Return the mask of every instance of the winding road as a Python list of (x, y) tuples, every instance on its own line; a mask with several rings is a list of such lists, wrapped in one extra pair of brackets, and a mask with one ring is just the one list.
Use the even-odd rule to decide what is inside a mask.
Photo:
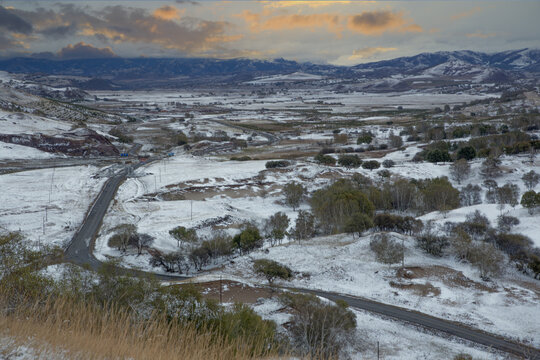
[[(315, 290), (292, 288), (285, 289), (306, 293), (310, 293), (333, 300), (344, 300), (350, 307), (375, 313), (426, 328), (445, 333), (526, 359), (540, 359), (540, 350), (510, 341), (498, 336), (494, 335), (450, 321), (395, 306), (361, 298), (340, 294)], [(91, 269), (96, 270), (101, 266), (101, 262), (93, 256), (93, 242), (99, 231), (104, 216), (120, 185), (127, 177), (128, 169), (124, 168), (118, 172), (106, 182), (87, 214), (81, 226), (65, 251), (65, 260), (76, 264), (90, 266)], [(175, 281), (188, 279), (190, 277), (159, 274), (149, 274), (142, 271), (120, 268), (119, 271), (131, 276), (153, 275), (160, 280)]]

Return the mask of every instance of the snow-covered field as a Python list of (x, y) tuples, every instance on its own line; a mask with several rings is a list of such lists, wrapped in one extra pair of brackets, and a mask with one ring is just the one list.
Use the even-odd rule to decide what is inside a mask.
[[(396, 269), (378, 263), (369, 247), (369, 236), (358, 239), (345, 235), (318, 238), (300, 243), (293, 242), (236, 258), (234, 265), (226, 265), (224, 272), (230, 276), (248, 281), (257, 281), (252, 272), (251, 261), (255, 258), (271, 258), (287, 265), (296, 271), (310, 274), (309, 278), (294, 279), (291, 285), (346, 293), (418, 310), (432, 315), (457, 321), (511, 338), (523, 340), (539, 345), (537, 319), (540, 315), (538, 303), (540, 291), (528, 278), (509, 269), (506, 274), (490, 283), (483, 282), (476, 270), (468, 264), (456, 262), (452, 257), (434, 258), (420, 251), (411, 237), (394, 234), (406, 244), (406, 266), (418, 271), (423, 275), (413, 279), (396, 278)], [(282, 195), (279, 187), (292, 180), (303, 182), (311, 192), (345, 173), (359, 172), (373, 179), (378, 179), (377, 172), (362, 169), (346, 170), (326, 167), (307, 162), (296, 162), (291, 168), (278, 171), (265, 170), (264, 161), (235, 162), (193, 157), (180, 153), (174, 157), (139, 169), (140, 177), (129, 179), (119, 190), (116, 202), (105, 219), (103, 228), (96, 244), (97, 257), (122, 255), (106, 245), (111, 229), (120, 222), (136, 223), (139, 232), (151, 234), (156, 240), (153, 246), (166, 252), (178, 250), (176, 242), (167, 232), (176, 226), (197, 227), (206, 221), (230, 215), (229, 224), (250, 221), (262, 225), (263, 220), (278, 211), (283, 211), (290, 217), (292, 227), (297, 213), (281, 203)], [(410, 161), (419, 148), (411, 146), (403, 151), (393, 152), (378, 160), (393, 159), (398, 164), (388, 170), (397, 175), (418, 179), (449, 175), (449, 164), (414, 163)], [(441, 224), (447, 221), (462, 221), (466, 215), (478, 209), (487, 215), (494, 226), (496, 218), (501, 212), (496, 205), (484, 204), (453, 210), (444, 215), (436, 212), (423, 215), (422, 220), (435, 220)], [(502, 166), (506, 172), (497, 180), (500, 186), (507, 182), (518, 184), (522, 193), (525, 190), (520, 177), (531, 168), (540, 173), (540, 165), (524, 164), (525, 158), (515, 157), (503, 157)], [(514, 230), (528, 235), (538, 243), (538, 217), (530, 215), (519, 206), (503, 209), (510, 215), (518, 217), (522, 223)], [(203, 194), (190, 200), (155, 201), (151, 196), (187, 186), (204, 188)], [(453, 183), (458, 189), (469, 183), (477, 184), (482, 182), (479, 172), (481, 160), (471, 161), (471, 177), (461, 184)], [(150, 270), (147, 256), (123, 255), (126, 264)], [(265, 187), (269, 191), (263, 197), (259, 191)], [(261, 179), (266, 185), (255, 184), (254, 179)], [(235, 192), (230, 190), (231, 185), (239, 185)], [(204, 226), (199, 234), (205, 236)], [(397, 288), (401, 285), (411, 288)]]
[(2, 193), (0, 204), (0, 229), (10, 231), (21, 231), (24, 237), (35, 245), (42, 244), (63, 245), (70, 240), (81, 223), (88, 208), (99, 192), (106, 179), (92, 177), (100, 170), (92, 166), (78, 166), (76, 167), (65, 167), (17, 172), (0, 176), (0, 186)]
[(58, 134), (59, 133), (69, 131), (72, 125), (65, 122), (25, 113), (9, 112), (0, 110), (0, 133), (7, 134), (33, 134), (40, 133), (50, 135)]

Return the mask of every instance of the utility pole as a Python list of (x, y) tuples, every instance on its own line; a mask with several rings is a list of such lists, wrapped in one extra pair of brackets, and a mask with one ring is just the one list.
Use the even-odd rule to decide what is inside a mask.
[(404, 243), (404, 237), (402, 237), (402, 269), (404, 269), (404, 250), (405, 252)]
[(379, 345), (379, 341), (377, 341), (377, 359), (379, 360), (380, 358), (380, 352)]
[(219, 296), (219, 301), (221, 305), (222, 303), (222, 275), (220, 275), (220, 281), (219, 285), (220, 283)]

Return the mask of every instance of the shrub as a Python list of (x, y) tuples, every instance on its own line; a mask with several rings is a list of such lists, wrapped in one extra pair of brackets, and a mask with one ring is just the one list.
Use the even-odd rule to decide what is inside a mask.
[(529, 190), (522, 195), (521, 202), (520, 202), (523, 207), (527, 208), (529, 214), (533, 214), (536, 208), (540, 207), (540, 193), (536, 193), (535, 191), (531, 190)]
[(404, 255), (404, 249), (401, 244), (400, 244), (395, 241), (391, 240), (387, 234), (384, 233), (380, 234), (375, 234), (372, 238), (370, 242), (370, 246), (371, 250), (375, 253), (377, 260), (383, 263), (388, 264), (392, 264), (397, 263), (401, 261)]
[(357, 142), (358, 145), (363, 144), (369, 144), (371, 143), (373, 139), (373, 134), (364, 132), (358, 137)]
[(511, 228), (519, 224), (520, 222), (518, 218), (512, 216), (502, 215), (501, 215), (497, 217), (498, 221), (499, 222), (497, 222), (499, 230), (503, 232), (508, 232), (512, 229)]
[(282, 168), (286, 167), (290, 165), (290, 162), (285, 160), (277, 160), (275, 161), (267, 161), (265, 165), (265, 166), (267, 169), (276, 168)]
[(417, 238), (417, 246), (424, 251), (429, 254), (440, 257), (444, 255), (444, 250), (448, 247), (449, 243), (448, 238), (444, 236), (439, 236), (432, 234), (425, 234)]
[(328, 166), (335, 165), (336, 161), (332, 156), (321, 154), (319, 154), (315, 156), (314, 160), (319, 163), (325, 165), (330, 165)]
[(522, 176), (522, 179), (524, 183), (528, 190), (533, 190), (536, 186), (540, 181), (540, 175), (535, 172), (535, 171), (532, 170)]
[(394, 167), (395, 163), (393, 160), (389, 159), (387, 159), (382, 162), (383, 167), (388, 168)]
[(290, 331), (293, 342), (296, 348), (300, 349), (302, 355), (314, 359), (333, 359), (338, 357), (343, 348), (353, 340), (353, 334), (356, 327), (356, 318), (353, 312), (348, 309), (346, 303), (337, 301), (335, 305), (327, 304), (323, 302), (318, 298), (312, 295), (286, 293), (279, 298), (283, 304), (293, 310), (293, 316), (290, 323)]
[(449, 155), (448, 151), (436, 149), (434, 150), (428, 151), (424, 156), (425, 160), (429, 162), (435, 163), (440, 162), (447, 162), (451, 161), (450, 153)]
[(253, 266), (255, 273), (261, 275), (265, 276), (270, 285), (276, 279), (290, 280), (293, 276), (292, 270), (290, 268), (275, 261), (266, 259), (259, 259), (253, 261)]
[(248, 161), (253, 159), (249, 156), (242, 156), (238, 157), (234, 156), (229, 159), (232, 161)]
[(357, 168), (362, 164), (362, 160), (357, 156), (359, 155), (340, 155), (338, 158), (338, 164), (349, 169), (352, 168)]
[(476, 150), (471, 146), (467, 146), (460, 148), (457, 152), (457, 159), (464, 159), (468, 161), (474, 159), (476, 156)]
[(373, 169), (377, 169), (380, 167), (380, 163), (378, 161), (374, 160), (370, 160), (362, 163), (362, 167), (365, 169), (369, 169), (371, 172)]

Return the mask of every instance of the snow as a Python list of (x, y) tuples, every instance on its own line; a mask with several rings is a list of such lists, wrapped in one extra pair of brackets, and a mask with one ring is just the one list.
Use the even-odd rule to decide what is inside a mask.
[(20, 145), (16, 144), (6, 143), (0, 141), (0, 159), (4, 160), (25, 159), (46, 159), (53, 158), (57, 157), (57, 155), (39, 150), (34, 148)]
[(25, 171), (1, 175), (0, 182), (3, 194), (0, 204), (0, 229), (8, 231), (21, 231), (24, 237), (35, 245), (45, 244), (62, 246), (70, 240), (81, 223), (90, 204), (97, 195), (106, 179), (92, 177), (98, 172), (98, 168), (91, 166), (77, 166), (75, 167), (64, 167)]
[(35, 115), (24, 113), (7, 112), (0, 109), (0, 133), (7, 134), (31, 134), (40, 133), (48, 135), (52, 135), (68, 131), (71, 129), (72, 124)]

